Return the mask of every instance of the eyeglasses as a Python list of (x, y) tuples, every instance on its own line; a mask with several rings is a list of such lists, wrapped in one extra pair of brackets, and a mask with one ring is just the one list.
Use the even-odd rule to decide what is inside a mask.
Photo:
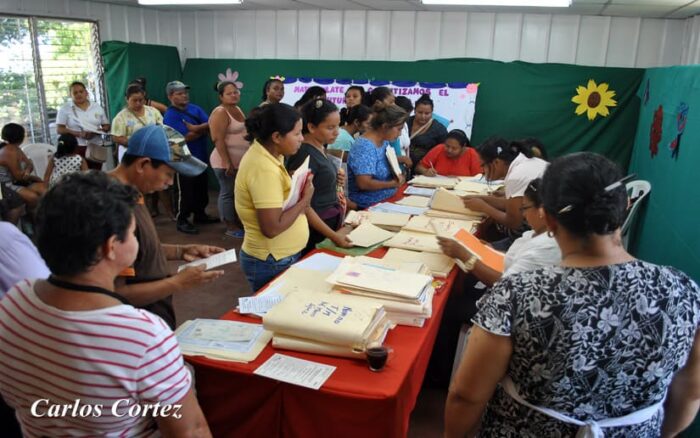
[(519, 208), (520, 213), (523, 214), (528, 210), (536, 207), (533, 205), (524, 205)]

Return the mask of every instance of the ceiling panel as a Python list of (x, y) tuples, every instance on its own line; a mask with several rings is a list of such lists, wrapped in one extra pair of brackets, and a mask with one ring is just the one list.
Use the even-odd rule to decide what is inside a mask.
[[(244, 0), (243, 5), (216, 6), (208, 5), (157, 7), (161, 9), (172, 10), (244, 10), (259, 9), (282, 10), (296, 9), (351, 10), (417, 11), (479, 12), (494, 13), (557, 14), (595, 15), (666, 18), (686, 18), (700, 13), (700, 0), (620, 0), (572, 0), (572, 6), (568, 8), (525, 8), (469, 6), (425, 6), (418, 0)], [(138, 6), (138, 0), (92, 0), (99, 2)]]

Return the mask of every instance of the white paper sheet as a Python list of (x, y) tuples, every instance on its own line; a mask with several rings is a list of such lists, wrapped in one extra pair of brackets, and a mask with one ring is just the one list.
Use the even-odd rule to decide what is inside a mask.
[(207, 270), (230, 263), (236, 262), (237, 260), (235, 252), (235, 248), (227, 251), (222, 252), (203, 259), (199, 259), (182, 265), (178, 267), (178, 272), (182, 271), (182, 270), (192, 266), (198, 266), (204, 264), (206, 265), (206, 270)]
[(264, 314), (285, 298), (282, 295), (275, 293), (248, 297), (239, 297), (239, 313), (244, 314)]
[(317, 253), (299, 261), (293, 265), (296, 268), (305, 270), (324, 271), (334, 271), (342, 261), (344, 257), (339, 257), (324, 253)]
[(402, 174), (395, 150), (391, 147), (386, 148), (386, 156), (390, 166), (395, 176), (398, 177)]
[(277, 353), (276, 353), (254, 371), (254, 374), (296, 385), (318, 390), (326, 381), (331, 375), (335, 371), (336, 367), (305, 360)]

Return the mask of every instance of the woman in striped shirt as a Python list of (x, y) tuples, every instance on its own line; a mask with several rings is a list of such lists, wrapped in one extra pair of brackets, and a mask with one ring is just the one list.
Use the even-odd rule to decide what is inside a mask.
[(132, 211), (138, 195), (133, 188), (122, 185), (105, 174), (94, 172), (69, 175), (46, 193), (37, 213), (38, 248), (52, 273), (48, 280), (23, 280), (13, 287), (0, 302), (0, 392), (7, 403), (15, 410), (25, 436), (158, 436), (212, 436), (193, 392), (191, 376), (185, 367), (175, 336), (160, 318), (146, 311), (135, 308), (114, 291), (114, 278), (134, 262), (138, 248)]

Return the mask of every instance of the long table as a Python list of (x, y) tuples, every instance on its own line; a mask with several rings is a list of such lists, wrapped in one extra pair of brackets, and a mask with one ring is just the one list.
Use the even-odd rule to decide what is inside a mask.
[[(462, 283), (458, 279), (458, 270), (454, 269), (434, 296), (432, 316), (422, 328), (399, 326), (389, 332), (385, 344), (393, 349), (386, 366), (381, 372), (371, 372), (364, 361), (274, 349), (269, 343), (255, 361), (245, 364), (218, 361), (200, 357), (187, 357), (188, 361), (195, 367), (197, 396), (214, 437), (309, 437), (320, 436), (347, 437), (403, 437), (407, 434), (410, 416), (420, 390), (448, 295)], [(257, 376), (252, 372), (276, 352), (334, 366), (336, 370), (319, 390), (313, 390)], [(242, 315), (230, 310), (221, 318), (236, 321), (260, 323), (260, 319)], [(381, 258), (387, 250), (381, 247), (368, 255)]]

